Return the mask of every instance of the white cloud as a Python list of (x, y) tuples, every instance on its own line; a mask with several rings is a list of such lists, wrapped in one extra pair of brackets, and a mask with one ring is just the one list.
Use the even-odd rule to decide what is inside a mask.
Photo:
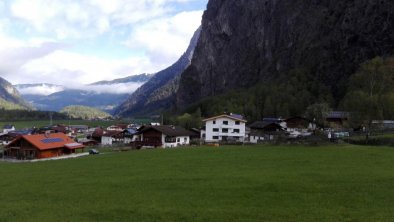
[[(14, 40), (0, 37), (0, 42), (4, 40), (0, 46), (0, 72), (2, 76), (8, 79), (13, 78), (18, 78), (17, 74), (21, 69), (22, 67), (30, 62), (43, 57), (56, 51), (64, 47), (64, 45), (62, 44), (51, 42), (44, 42), (40, 44), (36, 45), (38, 43), (32, 44), (33, 43), (26, 44), (19, 41)], [(7, 43), (13, 47), (6, 46)]]
[[(31, 78), (34, 79), (34, 76), (40, 75), (41, 79), (45, 78), (45, 82), (48, 82), (63, 85), (67, 87), (79, 86), (90, 83), (99, 81), (105, 79), (109, 79), (109, 80), (123, 77), (129, 75), (143, 73), (143, 70), (147, 70), (154, 71), (150, 68), (151, 62), (145, 58), (139, 57), (113, 60), (101, 58), (93, 56), (88, 56), (70, 52), (59, 50), (42, 58), (34, 60), (26, 64), (22, 68), (22, 72), (29, 73)], [(130, 73), (133, 69), (134, 73)]]
[(83, 89), (88, 91), (92, 91), (97, 93), (101, 93), (120, 94), (129, 94), (133, 92), (137, 89), (143, 84), (139, 83), (117, 83), (119, 84), (103, 85), (89, 85), (83, 86)]
[(96, 36), (106, 31), (109, 31), (108, 27), (112, 26), (133, 25), (137, 23), (147, 21), (151, 19), (164, 17), (169, 15), (175, 9), (168, 4), (175, 2), (181, 3), (192, 2), (188, 0), (179, 1), (175, 0), (140, 0), (136, 1), (124, 0), (61, 0), (16, 0), (11, 2), (10, 11), (13, 17), (21, 20), (27, 23), (37, 31), (41, 33), (55, 33), (58, 39), (73, 38), (80, 38)]
[(64, 90), (64, 87), (60, 86), (44, 84), (35, 86), (27, 87), (17, 87), (18, 91), (23, 95), (29, 94), (36, 95), (49, 95), (54, 93), (59, 92)]
[(201, 23), (201, 19), (203, 11), (193, 11), (189, 12), (182, 12), (171, 17), (156, 19), (143, 24), (137, 25), (130, 37), (124, 44), (131, 48), (142, 48), (148, 51), (151, 59), (154, 63), (161, 64), (167, 64), (176, 60), (184, 52), (185, 52), (192, 36)]
[[(0, 76), (15, 84), (20, 83), (39, 83), (46, 82), (78, 88), (86, 84), (102, 80), (110, 80), (140, 73), (154, 73), (172, 64), (186, 49), (190, 39), (200, 23), (202, 11), (182, 11), (177, 4), (184, 4), (198, 0), (140, 0), (136, 1), (122, 0), (2, 0), (0, 6), (0, 25)], [(80, 53), (70, 47), (88, 42), (95, 42), (96, 37), (100, 38), (94, 47), (100, 48), (99, 43), (112, 41), (118, 48), (129, 46), (132, 53), (124, 55), (116, 55), (117, 51), (109, 49), (105, 57), (101, 57), (88, 49), (82, 49)], [(48, 94), (52, 89), (36, 89)], [(118, 86), (120, 90), (124, 86)]]
[(23, 95), (28, 95), (26, 94), (35, 95), (42, 95), (46, 96), (60, 91), (77, 89), (78, 90), (83, 90), (99, 94), (103, 93), (116, 94), (129, 94), (133, 92), (140, 87), (143, 83), (116, 83), (118, 84), (96, 85), (69, 85), (68, 87), (57, 85), (44, 84), (28, 86), (17, 86), (18, 91)]

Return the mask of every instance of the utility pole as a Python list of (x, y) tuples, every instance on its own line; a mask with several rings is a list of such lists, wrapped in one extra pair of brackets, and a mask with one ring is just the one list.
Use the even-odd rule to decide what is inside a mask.
[(50, 126), (54, 125), (53, 124), (53, 119), (52, 121), (53, 113), (51, 112), (49, 113), (50, 121)]

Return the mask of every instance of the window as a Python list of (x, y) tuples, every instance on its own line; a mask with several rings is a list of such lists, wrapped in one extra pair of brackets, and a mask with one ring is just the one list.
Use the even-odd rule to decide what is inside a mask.
[(185, 144), (187, 141), (187, 137), (185, 137), (184, 140)]
[(219, 129), (217, 128), (213, 128), (213, 132), (219, 132)]
[(223, 121), (223, 125), (228, 125), (228, 121)]
[(213, 124), (216, 124), (216, 121), (214, 119)]
[(228, 133), (228, 129), (227, 128), (223, 128), (222, 131), (224, 133)]
[(214, 141), (215, 140), (218, 140), (220, 138), (217, 136), (213, 136)]
[(234, 129), (233, 132), (236, 133), (240, 133), (240, 129)]
[(180, 142), (180, 138), (177, 138), (177, 142)]
[(174, 137), (166, 137), (165, 140), (166, 143), (172, 143), (176, 142), (176, 138)]
[(235, 121), (235, 125), (240, 125), (240, 121)]

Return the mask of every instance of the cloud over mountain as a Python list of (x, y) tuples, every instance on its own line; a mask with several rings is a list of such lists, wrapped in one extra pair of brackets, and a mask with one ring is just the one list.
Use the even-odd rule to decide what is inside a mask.
[(34, 83), (47, 82), (71, 86), (85, 84), (110, 78), (119, 78), (139, 73), (154, 73), (174, 62), (186, 49), (190, 38), (201, 21), (201, 17), (207, 1), (189, 0), (142, 0), (138, 1), (118, 0), (67, 0), (63, 1), (51, 0), (6, 0), (0, 2), (0, 74), (13, 83)]

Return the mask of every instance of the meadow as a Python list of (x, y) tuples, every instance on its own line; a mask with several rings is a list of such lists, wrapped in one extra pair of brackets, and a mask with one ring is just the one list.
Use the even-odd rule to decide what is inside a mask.
[[(129, 123), (131, 122), (141, 124), (145, 124), (151, 122), (152, 122), (152, 120), (146, 119), (134, 119), (132, 120), (53, 120), (52, 123), (53, 124), (78, 125), (86, 125), (90, 127), (95, 127), (99, 126), (106, 127), (119, 123)], [(37, 127), (49, 126), (51, 121), (47, 120), (32, 120), (30, 121), (0, 121), (0, 127), (2, 127), (7, 124), (11, 124), (15, 126), (17, 130), (18, 129)]]
[(346, 145), (310, 146), (258, 146), (195, 147), (164, 150), (160, 149), (123, 152), (111, 152), (74, 159), (19, 164), (0, 162), (0, 221), (391, 221), (394, 217), (394, 149), (387, 147), (374, 147)]

